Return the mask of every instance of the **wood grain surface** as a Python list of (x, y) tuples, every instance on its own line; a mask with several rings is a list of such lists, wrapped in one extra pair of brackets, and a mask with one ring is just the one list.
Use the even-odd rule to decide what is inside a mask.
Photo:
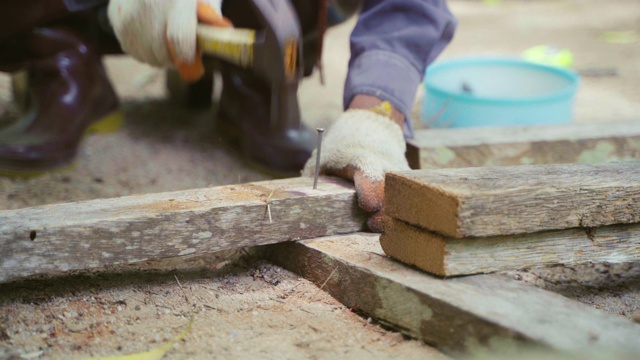
[(463, 239), (452, 238), (424, 230), (395, 219), (387, 219), (385, 231), (380, 240), (383, 249), (386, 254), (403, 262), (439, 276), (452, 276), (494, 272), (502, 270), (514, 270), (539, 266), (563, 264), (572, 265), (591, 263), (623, 263), (640, 261), (640, 224), (618, 225), (584, 229), (579, 228), (549, 231), (527, 234), (485, 237), (481, 238)]
[(580, 227), (589, 228), (617, 224), (640, 223), (640, 162), (620, 162), (601, 164), (568, 164), (424, 170), (389, 173), (386, 178), (385, 199), (386, 212), (390, 216), (420, 227), (452, 237), (479, 237), (525, 233)]
[(547, 126), (513, 127), (458, 128), (417, 130), (413, 139), (407, 140), (407, 156), (411, 168), (416, 169), (522, 165), (534, 165), (562, 163), (597, 163), (626, 160), (640, 159), (640, 122), (619, 122), (617, 123), (589, 124), (581, 123)]
[(36, 275), (100, 268), (162, 258), (201, 254), (220, 250), (310, 238), (334, 234), (351, 233), (362, 229), (366, 218), (358, 207), (353, 187), (349, 182), (329, 177), (321, 179), (317, 190), (312, 190), (313, 178), (299, 178), (154, 194), (139, 195), (0, 211), (0, 283)]

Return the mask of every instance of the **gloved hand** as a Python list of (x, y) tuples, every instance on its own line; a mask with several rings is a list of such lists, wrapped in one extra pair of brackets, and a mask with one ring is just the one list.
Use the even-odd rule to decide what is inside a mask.
[(124, 52), (129, 54), (138, 60), (159, 67), (169, 67), (175, 64), (183, 79), (189, 81), (194, 81), (200, 78), (204, 72), (201, 55), (197, 49), (196, 30), (198, 22), (214, 26), (225, 27), (232, 26), (230, 21), (221, 16), (221, 0), (111, 0), (108, 9), (108, 17)]
[[(320, 164), (322, 174), (335, 175), (354, 181), (360, 207), (366, 211), (372, 213), (367, 224), (372, 231), (382, 232), (383, 228), (384, 185), (385, 173), (389, 171), (410, 170), (409, 166), (405, 157), (406, 145), (402, 130), (393, 120), (386, 116), (370, 110), (347, 110), (338, 119), (327, 132), (323, 140)], [(303, 169), (302, 176), (314, 176), (315, 169), (316, 149)]]

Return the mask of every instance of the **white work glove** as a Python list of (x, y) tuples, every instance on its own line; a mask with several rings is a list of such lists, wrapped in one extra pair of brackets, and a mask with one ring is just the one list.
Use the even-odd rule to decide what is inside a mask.
[[(160, 67), (169, 67), (176, 63), (183, 77), (198, 77), (194, 79), (185, 79), (193, 81), (202, 76), (190, 72), (201, 70), (197, 63), (201, 61), (197, 48), (196, 29), (199, 22), (217, 26), (231, 26), (230, 22), (221, 16), (221, 0), (111, 0), (108, 9), (108, 16), (115, 33), (124, 52), (145, 63)], [(187, 69), (183, 71), (180, 65), (184, 65)]]
[[(391, 118), (369, 110), (348, 110), (340, 116), (327, 132), (323, 140), (320, 164), (322, 174), (336, 175), (354, 181), (360, 207), (368, 212), (373, 213), (368, 222), (368, 226), (371, 230), (379, 232), (383, 230), (384, 181), (386, 172), (410, 169), (405, 157), (406, 145), (402, 130)], [(315, 176), (316, 149), (302, 171), (303, 176)]]

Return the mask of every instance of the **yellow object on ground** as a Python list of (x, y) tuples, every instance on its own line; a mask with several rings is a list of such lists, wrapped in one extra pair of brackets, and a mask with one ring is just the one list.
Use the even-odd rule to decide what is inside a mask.
[(563, 49), (547, 45), (538, 45), (526, 50), (522, 53), (522, 57), (526, 60), (537, 63), (564, 68), (571, 68), (573, 65), (573, 53), (567, 49)]

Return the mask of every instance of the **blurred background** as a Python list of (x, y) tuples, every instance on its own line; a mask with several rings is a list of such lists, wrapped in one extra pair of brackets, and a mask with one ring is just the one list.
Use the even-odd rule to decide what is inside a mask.
[[(190, 111), (170, 99), (165, 84), (165, 72), (139, 63), (125, 56), (112, 56), (105, 59), (109, 74), (121, 99), (126, 117), (125, 127), (115, 134), (92, 136), (86, 139), (75, 167), (71, 170), (29, 179), (0, 178), (0, 209), (11, 209), (48, 203), (230, 184), (267, 179), (268, 175), (246, 166), (237, 153), (216, 134), (214, 121), (216, 108), (203, 111)], [(640, 2), (636, 0), (614, 0), (606, 2), (594, 0), (507, 0), (503, 1), (453, 0), (448, 3), (459, 21), (459, 28), (453, 41), (437, 61), (444, 61), (461, 57), (495, 55), (521, 56), (524, 51), (534, 46), (545, 45), (569, 51), (573, 57), (572, 68), (580, 74), (580, 85), (575, 98), (573, 122), (607, 122), (640, 120)], [(348, 36), (356, 21), (352, 20), (327, 31), (323, 58), (326, 84), (321, 86), (317, 72), (303, 81), (299, 94), (304, 121), (313, 126), (328, 126), (342, 111), (342, 87), (346, 75), (349, 52)], [(7, 74), (0, 74), (0, 127), (15, 118), (17, 109), (12, 100), (10, 78)], [(420, 86), (411, 118), (417, 129), (427, 127), (421, 119), (424, 89)]]

